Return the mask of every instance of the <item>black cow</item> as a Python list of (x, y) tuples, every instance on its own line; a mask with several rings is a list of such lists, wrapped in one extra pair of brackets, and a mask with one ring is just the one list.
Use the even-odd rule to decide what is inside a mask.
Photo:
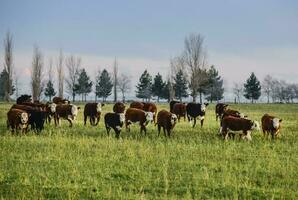
[(104, 117), (105, 125), (107, 132), (108, 136), (111, 129), (111, 128), (115, 131), (116, 135), (116, 138), (119, 138), (121, 130), (125, 120), (125, 116), (124, 113), (113, 113), (109, 112), (111, 113), (106, 113)]
[(23, 94), (25, 95), (21, 95), (21, 96), (17, 98), (16, 102), (17, 104), (21, 104), (25, 102), (32, 102), (32, 96), (31, 95)]
[(195, 127), (196, 123), (196, 119), (199, 115), (201, 123), (201, 128), (203, 125), (206, 109), (206, 107), (210, 104), (208, 103), (201, 104), (199, 103), (188, 103), (186, 107), (188, 121), (191, 122), (193, 118), (194, 120), (193, 128)]

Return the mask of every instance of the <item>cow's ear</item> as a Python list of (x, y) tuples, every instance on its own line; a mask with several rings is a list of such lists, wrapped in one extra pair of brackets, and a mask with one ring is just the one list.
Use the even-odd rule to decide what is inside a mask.
[(209, 103), (204, 103), (206, 107), (207, 105), (208, 107)]
[(80, 110), (80, 107), (78, 105), (77, 109)]
[(280, 119), (279, 122), (282, 122), (282, 119)]
[(102, 107), (106, 105), (104, 104), (103, 102), (101, 105)]

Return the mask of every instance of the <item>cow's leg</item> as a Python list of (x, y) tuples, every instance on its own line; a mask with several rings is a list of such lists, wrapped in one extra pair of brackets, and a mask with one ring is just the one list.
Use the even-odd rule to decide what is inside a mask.
[(274, 132), (275, 131), (271, 131), (271, 136), (273, 141), (275, 139)]
[(218, 121), (218, 114), (216, 114), (216, 121)]
[(184, 123), (186, 120), (186, 115), (182, 116), (184, 117)]
[(89, 116), (89, 121), (91, 126), (95, 125), (94, 124), (94, 117), (93, 116)]
[(97, 120), (95, 125), (97, 126), (100, 120), (100, 116), (97, 116), (96, 120)]
[(165, 137), (167, 137), (166, 132), (166, 130), (164, 126), (163, 128), (163, 132)]
[(116, 138), (119, 139), (120, 137), (120, 130), (119, 130), (116, 128), (114, 128), (114, 130), (116, 134)]
[(180, 121), (180, 115), (177, 115), (178, 121), (179, 123)]
[(194, 128), (196, 124), (196, 118), (194, 118), (194, 122), (193, 127)]
[(167, 128), (167, 134), (169, 138), (171, 134), (171, 132), (170, 128)]
[(84, 114), (84, 125), (86, 126), (87, 117), (88, 116)]
[(72, 120), (68, 118), (66, 118), (69, 123), (70, 123), (69, 127), (72, 127), (73, 125)]
[(204, 116), (200, 116), (201, 127), (203, 127), (204, 120)]
[(160, 134), (161, 126), (159, 124), (157, 125), (158, 127), (158, 137)]

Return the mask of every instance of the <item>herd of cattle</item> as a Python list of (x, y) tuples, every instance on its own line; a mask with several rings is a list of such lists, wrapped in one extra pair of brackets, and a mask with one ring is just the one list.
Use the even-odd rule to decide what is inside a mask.
[[(104, 124), (108, 135), (112, 128), (115, 132), (118, 139), (124, 124), (128, 131), (130, 131), (130, 124), (137, 123), (140, 127), (140, 132), (146, 133), (146, 126), (150, 123), (157, 125), (159, 135), (162, 127), (165, 136), (169, 137), (177, 122), (180, 122), (180, 118), (183, 117), (185, 122), (187, 116), (188, 121), (193, 123), (193, 128), (195, 127), (197, 118), (199, 118), (201, 127), (203, 127), (206, 110), (208, 103), (201, 104), (199, 103), (184, 103), (177, 101), (170, 101), (170, 112), (164, 109), (158, 112), (156, 104), (149, 102), (132, 102), (129, 108), (125, 110), (125, 105), (120, 102), (115, 103), (113, 107), (113, 112), (106, 113), (104, 117)], [(26, 133), (28, 129), (39, 132), (43, 130), (45, 123), (51, 123), (51, 120), (54, 119), (55, 126), (59, 125), (60, 118), (68, 121), (71, 128), (73, 126), (73, 122), (77, 117), (80, 107), (70, 103), (68, 100), (58, 97), (54, 97), (51, 103), (32, 102), (31, 95), (22, 95), (17, 99), (16, 104), (12, 105), (7, 114), (7, 127), (12, 129), (12, 133), (21, 129), (22, 133)], [(240, 138), (251, 140), (251, 131), (260, 129), (258, 122), (248, 119), (248, 117), (239, 111), (230, 109), (228, 105), (223, 103), (218, 103), (215, 108), (216, 121), (220, 121), (219, 133), (225, 140), (235, 137), (235, 131), (240, 133)], [(277, 136), (280, 130), (282, 119), (266, 114), (261, 118), (262, 130), (265, 136), (271, 134), (273, 140)], [(84, 108), (84, 125), (86, 125), (88, 117), (92, 126), (98, 125), (102, 111), (103, 103), (87, 103)]]

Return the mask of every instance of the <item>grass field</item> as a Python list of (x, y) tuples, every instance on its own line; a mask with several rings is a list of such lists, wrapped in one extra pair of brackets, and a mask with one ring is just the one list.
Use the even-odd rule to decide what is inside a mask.
[[(120, 140), (115, 139), (115, 132), (108, 138), (101, 119), (99, 127), (83, 126), (82, 111), (73, 128), (68, 128), (68, 121), (62, 121), (61, 127), (55, 128), (53, 124), (47, 126), (41, 134), (30, 133), (25, 136), (12, 136), (5, 126), (6, 114), (11, 105), (6, 104), (0, 104), (0, 198), (5, 199), (150, 199), (277, 199), (298, 199), (298, 105), (269, 105), (263, 104), (247, 105), (232, 105), (232, 108), (239, 109), (253, 119), (259, 120), (264, 113), (268, 112), (283, 118), (281, 136), (276, 140), (264, 139), (261, 132), (253, 132), (251, 142), (237, 140), (225, 142), (217, 136), (219, 125), (215, 122), (214, 105), (208, 106), (204, 127), (197, 127), (193, 129), (188, 122), (180, 122), (175, 128), (172, 138), (158, 137), (156, 127), (149, 125), (147, 136), (140, 135), (138, 126), (133, 126), (131, 132), (122, 131)], [(109, 105), (104, 107), (104, 112), (111, 111), (113, 106)], [(159, 109), (164, 108), (168, 109), (168, 105), (158, 105)]]

